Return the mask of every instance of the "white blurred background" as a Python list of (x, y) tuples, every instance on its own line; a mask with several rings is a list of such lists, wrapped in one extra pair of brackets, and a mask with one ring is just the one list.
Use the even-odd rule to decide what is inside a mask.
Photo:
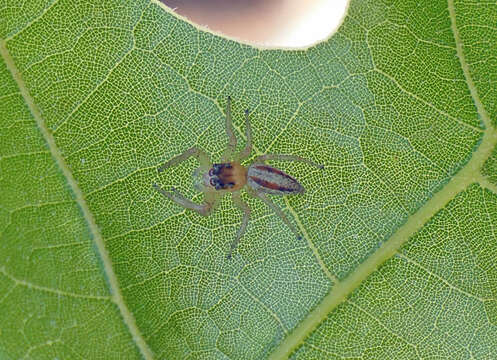
[(326, 38), (339, 26), (346, 10), (347, 0), (259, 0), (160, 0), (165, 4), (181, 15), (196, 23), (207, 27), (216, 32), (222, 33), (245, 42), (270, 47), (306, 47)]

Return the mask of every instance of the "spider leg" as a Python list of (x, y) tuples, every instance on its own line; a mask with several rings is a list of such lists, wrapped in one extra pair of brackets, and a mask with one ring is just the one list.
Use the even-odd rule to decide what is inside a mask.
[(294, 226), (279, 207), (269, 198), (263, 193), (257, 192), (249, 188), (248, 191), (251, 195), (260, 199), (261, 200), (273, 210), (276, 214), (276, 215), (280, 217), (290, 229), (294, 232), (298, 239), (302, 238), (295, 226)]
[(256, 157), (254, 160), (255, 163), (259, 162), (263, 162), (267, 160), (273, 160), (290, 161), (303, 162), (315, 167), (322, 169), (324, 168), (324, 165), (318, 164), (312, 161), (302, 157), (294, 155), (276, 154), (267, 154)]
[(158, 168), (158, 171), (161, 172), (167, 168), (180, 163), (186, 160), (192, 156), (196, 157), (200, 163), (201, 167), (208, 169), (210, 166), (210, 160), (208, 155), (204, 151), (197, 147), (192, 147), (181, 154), (168, 161)]
[(228, 142), (226, 151), (223, 155), (222, 160), (224, 162), (228, 161), (232, 156), (236, 148), (237, 142), (236, 135), (235, 137), (231, 113), (231, 98), (229, 95), (227, 99), (226, 114), (226, 131), (228, 138)]
[(249, 157), (252, 150), (252, 132), (249, 119), (249, 111), (247, 108), (245, 111), (246, 132), (246, 138), (247, 140), (245, 148), (237, 155), (237, 159), (239, 160), (243, 160)]
[(207, 197), (207, 193), (206, 196), (205, 203), (201, 205), (193, 202), (182, 195), (174, 188), (169, 192), (161, 188), (156, 184), (153, 184), (153, 187), (160, 193), (166, 197), (172, 200), (182, 207), (193, 210), (204, 216), (208, 216), (212, 212), (215, 202), (215, 197)]
[(242, 223), (237, 233), (235, 238), (232, 243), (230, 250), (227, 256), (227, 259), (231, 259), (233, 251), (236, 249), (241, 238), (245, 232), (250, 216), (251, 211), (249, 207), (241, 198), (239, 192), (232, 192), (232, 198), (234, 203), (236, 207), (243, 211)]

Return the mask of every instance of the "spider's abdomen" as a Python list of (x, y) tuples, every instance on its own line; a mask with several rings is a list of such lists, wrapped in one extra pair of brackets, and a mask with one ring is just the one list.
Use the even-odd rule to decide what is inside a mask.
[(280, 170), (264, 164), (253, 164), (248, 168), (247, 179), (248, 185), (255, 190), (266, 193), (278, 195), (285, 195), (301, 193), (305, 191), (302, 185), (294, 178)]

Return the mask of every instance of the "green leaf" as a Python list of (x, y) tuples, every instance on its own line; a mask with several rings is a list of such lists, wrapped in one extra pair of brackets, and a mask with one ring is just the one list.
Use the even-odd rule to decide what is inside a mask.
[[(497, 146), (497, 4), (483, 1), (352, 1), (341, 29), (328, 40), (305, 50), (261, 50), (200, 31), (156, 2), (36, 0), (22, 3), (6, 0), (0, 7), (0, 349), (1, 359), (146, 358), (182, 359), (345, 358), (497, 358)], [(274, 163), (299, 179), (308, 191), (301, 196), (274, 199), (304, 235), (300, 241), (266, 205), (242, 192), (252, 211), (251, 222), (232, 260), (224, 258), (241, 222), (241, 214), (227, 196), (213, 215), (204, 218), (167, 200), (151, 188), (153, 183), (176, 188), (199, 203), (203, 196), (194, 190), (192, 174), (197, 164), (193, 159), (158, 175), (157, 166), (192, 146), (200, 146), (218, 162), (226, 146), (224, 115), (227, 96), (232, 95), (235, 130), (241, 150), (245, 143), (243, 110), (249, 108), (254, 137), (254, 156), (266, 153), (296, 154), (326, 165), (323, 172), (299, 163)]]

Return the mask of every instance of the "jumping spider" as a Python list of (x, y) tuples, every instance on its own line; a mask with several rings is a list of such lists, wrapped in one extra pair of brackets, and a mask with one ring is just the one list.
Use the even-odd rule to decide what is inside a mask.
[(196, 204), (183, 196), (174, 188), (169, 192), (161, 188), (156, 184), (152, 184), (156, 190), (182, 207), (193, 210), (204, 216), (210, 215), (225, 194), (231, 191), (234, 204), (244, 213), (241, 225), (231, 246), (227, 258), (230, 259), (246, 229), (250, 215), (250, 209), (247, 204), (243, 202), (240, 196), (240, 190), (246, 186), (249, 194), (261, 200), (275, 212), (300, 239), (301, 237), (295, 227), (277, 205), (272, 202), (266, 194), (287, 195), (303, 193), (305, 189), (297, 180), (280, 170), (265, 164), (265, 160), (279, 160), (303, 162), (321, 169), (323, 166), (301, 157), (293, 155), (267, 154), (256, 157), (251, 165), (246, 168), (239, 162), (249, 157), (252, 149), (252, 133), (247, 110), (245, 110), (246, 134), (247, 142), (245, 147), (239, 154), (234, 154), (237, 142), (234, 132), (231, 115), (231, 98), (228, 96), (226, 112), (226, 130), (229, 140), (221, 162), (212, 164), (207, 154), (198, 147), (192, 147), (159, 167), (157, 171), (161, 172), (170, 167), (186, 160), (192, 156), (196, 157), (201, 164), (194, 174), (196, 178), (200, 178), (195, 187), (204, 193), (204, 204)]

